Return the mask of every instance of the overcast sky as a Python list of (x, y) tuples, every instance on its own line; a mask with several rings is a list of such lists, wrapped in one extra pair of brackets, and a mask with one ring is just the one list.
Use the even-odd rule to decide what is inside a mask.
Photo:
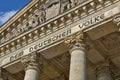
[(5, 22), (11, 17), (18, 11), (27, 4), (30, 0), (0, 0), (0, 26)]

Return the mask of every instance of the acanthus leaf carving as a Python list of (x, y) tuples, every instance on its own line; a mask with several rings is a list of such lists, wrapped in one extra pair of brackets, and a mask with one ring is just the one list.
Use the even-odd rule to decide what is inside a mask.
[(99, 77), (105, 75), (111, 77), (113, 73), (112, 71), (111, 64), (109, 59), (106, 59), (106, 60), (99, 63), (98, 64), (96, 67), (96, 71), (97, 77)]
[(85, 48), (87, 49), (86, 46), (87, 48), (85, 41), (85, 37), (82, 31), (79, 32), (65, 39), (64, 43), (68, 46), (68, 48), (72, 49), (71, 50), (76, 48), (76, 49), (80, 48), (79, 49), (86, 51)]
[(22, 61), (24, 68), (25, 66), (25, 70), (29, 69), (33, 68), (31, 69), (35, 69), (39, 71), (39, 68), (41, 63), (39, 61), (39, 54), (35, 53), (31, 53), (33, 54), (30, 54), (22, 58), (21, 59), (21, 63)]

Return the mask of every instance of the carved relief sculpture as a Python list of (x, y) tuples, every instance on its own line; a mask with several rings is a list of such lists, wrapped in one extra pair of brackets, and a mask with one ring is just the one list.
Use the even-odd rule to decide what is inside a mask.
[(77, 33), (72, 36), (69, 37), (65, 39), (64, 43), (71, 49), (74, 47), (78, 47), (82, 49), (80, 50), (85, 50), (83, 49), (88, 47), (85, 43), (85, 36), (84, 36), (82, 31), (81, 31)]
[(71, 0), (71, 6), (73, 7), (79, 2), (77, 0)]
[(14, 37), (18, 35), (18, 33), (17, 29), (13, 28), (11, 32), (11, 36)]
[(65, 11), (70, 9), (70, 0), (61, 0), (61, 13), (63, 13)]
[(22, 25), (20, 24), (17, 25), (17, 30), (18, 34), (22, 33), (23, 32)]
[(46, 21), (46, 12), (44, 6), (45, 5), (41, 5), (40, 7), (39, 16), (39, 22), (42, 23)]
[(28, 25), (29, 25), (27, 20), (24, 20), (22, 26), (23, 32), (27, 31), (28, 29)]
[(38, 15), (34, 15), (30, 17), (28, 21), (28, 28), (30, 29), (37, 26), (38, 24)]
[(48, 0), (45, 2), (45, 6), (46, 16), (46, 20), (48, 20), (60, 14), (60, 0)]
[(25, 19), (22, 24), (21, 22), (17, 27), (17, 30), (19, 34), (20, 34), (28, 30), (28, 23)]
[(30, 54), (22, 58), (21, 57), (21, 62), (22, 62), (26, 70), (27, 69), (34, 68), (38, 70), (40, 69), (38, 67), (40, 66), (40, 62), (38, 62), (39, 60), (39, 55), (37, 53), (33, 53), (31, 54)]

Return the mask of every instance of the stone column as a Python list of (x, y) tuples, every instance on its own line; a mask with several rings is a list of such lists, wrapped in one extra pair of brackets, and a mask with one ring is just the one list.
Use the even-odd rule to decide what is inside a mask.
[(0, 68), (0, 80), (13, 80), (11, 74), (9, 72), (2, 68)]
[(68, 45), (71, 56), (70, 69), (69, 80), (86, 80), (86, 76), (87, 78), (86, 73), (86, 55), (85, 40), (82, 32), (81, 32), (79, 33), (78, 33), (70, 37), (65, 40), (65, 43)]
[(106, 62), (102, 62), (97, 65), (96, 73), (97, 75), (97, 80), (113, 80), (112, 77), (109, 63), (108, 61), (104, 61)]
[(39, 80), (39, 73), (40, 75), (39, 71), (40, 73), (39, 64), (39, 57), (37, 53), (33, 53), (31, 54), (26, 56), (21, 59), (21, 61), (23, 64), (25, 68), (25, 75), (24, 80)]
[(2, 72), (2, 68), (0, 68), (0, 80), (4, 80), (3, 77)]

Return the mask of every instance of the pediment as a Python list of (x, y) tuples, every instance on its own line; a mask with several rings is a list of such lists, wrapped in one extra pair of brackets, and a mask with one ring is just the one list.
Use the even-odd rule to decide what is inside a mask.
[(60, 0), (47, 0), (43, 2), (39, 1), (41, 0), (36, 0), (36, 2), (34, 1), (32, 1), (20, 11), (15, 15), (7, 22), (2, 26), (0, 31), (1, 35), (0, 34), (1, 38), (0, 42), (1, 44), (6, 42), (6, 41), (10, 40), (19, 35), (20, 35), (25, 32), (30, 30), (30, 29), (34, 28), (43, 23), (56, 16), (59, 15), (61, 10), (60, 11), (61, 7), (60, 7), (61, 5)]
[[(69, 1), (71, 0), (43, 0), (45, 1), (37, 0), (32, 0), (31, 2), (22, 9), (9, 20), (2, 26), (0, 31), (1, 35), (0, 34), (1, 39), (0, 40), (0, 44), (2, 44), (20, 35), (21, 35), (26, 32), (44, 23), (57, 16), (60, 14), (64, 13), (65, 11), (70, 9), (70, 7), (74, 2)], [(85, 0), (81, 0), (83, 1)]]

